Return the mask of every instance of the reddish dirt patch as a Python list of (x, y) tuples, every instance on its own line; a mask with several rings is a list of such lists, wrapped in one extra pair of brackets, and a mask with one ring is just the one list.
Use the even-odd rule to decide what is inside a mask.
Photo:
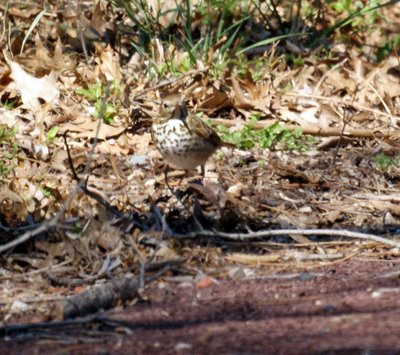
[(193, 283), (156, 283), (144, 293), (145, 299), (123, 309), (113, 310), (102, 315), (102, 321), (60, 326), (49, 329), (31, 329), (22, 333), (10, 333), (9, 339), (1, 342), (2, 353), (62, 352), (71, 353), (133, 353), (139, 354), (160, 353), (228, 353), (232, 354), (276, 352), (285, 354), (321, 352), (326, 353), (398, 353), (400, 349), (400, 279), (397, 275), (387, 276), (398, 269), (396, 262), (380, 260), (376, 261), (350, 261), (317, 268), (308, 272), (288, 273), (278, 278), (265, 271), (255, 279), (223, 280), (207, 288), (196, 289)]

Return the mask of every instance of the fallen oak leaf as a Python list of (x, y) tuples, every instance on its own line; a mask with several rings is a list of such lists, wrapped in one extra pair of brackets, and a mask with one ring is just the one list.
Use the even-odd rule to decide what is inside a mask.
[(43, 42), (38, 34), (35, 37), (35, 55), (28, 58), (21, 58), (21, 64), (23, 64), (25, 68), (32, 68), (32, 69), (36, 75), (39, 75), (47, 73), (52, 70), (62, 73), (74, 69), (76, 66), (76, 62), (71, 56), (63, 55), (62, 43), (59, 37), (55, 44), (54, 50), (51, 52), (44, 46)]
[(239, 84), (238, 80), (232, 75), (231, 77), (232, 85), (231, 95), (231, 99), (234, 103), (236, 107), (240, 108), (244, 108), (248, 109), (253, 108), (253, 106), (250, 100), (244, 94), (242, 89)]
[(8, 58), (7, 53), (3, 52), (7, 63), (12, 71), (10, 76), (14, 81), (15, 88), (21, 93), (21, 99), (23, 104), (34, 111), (39, 111), (40, 105), (39, 97), (48, 103), (56, 103), (58, 100), (60, 92), (56, 85), (57, 78), (57, 74), (53, 71), (49, 74), (41, 78), (37, 78), (29, 74), (17, 63), (12, 61)]
[[(74, 135), (75, 138), (88, 138), (93, 139), (96, 135), (98, 121), (93, 119), (89, 117), (82, 117), (72, 122), (67, 123), (60, 126), (59, 130), (60, 134), (61, 134), (67, 131), (76, 133)], [(107, 138), (117, 137), (118, 136), (125, 131), (126, 127), (122, 126), (117, 127), (105, 124), (101, 124), (97, 137), (99, 140), (103, 140)]]
[(107, 47), (103, 49), (99, 46), (98, 51), (100, 55), (96, 60), (99, 65), (99, 69), (104, 75), (107, 81), (115, 81), (119, 83), (121, 82), (122, 77), (118, 53), (113, 50), (111, 46), (107, 46)]

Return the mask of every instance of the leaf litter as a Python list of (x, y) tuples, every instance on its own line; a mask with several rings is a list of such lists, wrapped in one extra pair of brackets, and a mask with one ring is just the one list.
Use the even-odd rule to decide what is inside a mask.
[[(208, 287), (215, 282), (213, 277), (225, 278), (241, 265), (260, 275), (291, 269), (307, 269), (351, 259), (357, 260), (397, 258), (399, 248), (374, 242), (344, 239), (328, 236), (292, 234), (259, 240), (231, 241), (220, 237), (174, 238), (196, 231), (199, 222), (205, 230), (235, 233), (282, 229), (345, 229), (391, 237), (397, 234), (400, 216), (397, 191), (399, 168), (382, 169), (376, 157), (380, 154), (391, 157), (397, 154), (400, 89), (397, 57), (389, 56), (378, 65), (371, 65), (363, 54), (347, 53), (343, 47), (334, 48), (331, 62), (312, 58), (299, 69), (290, 68), (273, 45), (267, 52), (276, 64), (255, 80), (249, 73), (240, 76), (230, 65), (216, 78), (210, 74), (210, 63), (199, 60), (195, 69), (177, 77), (168, 72), (163, 79), (151, 74), (149, 58), (133, 55), (124, 36), (120, 53), (111, 39), (117, 37), (117, 29), (107, 26), (106, 17), (119, 15), (88, 3), (86, 9), (92, 16), (91, 20), (69, 9), (54, 19), (51, 14), (57, 7), (53, 3), (35, 29), (36, 37), (28, 38), (22, 54), (20, 37), (14, 38), (8, 53), (3, 51), (0, 63), (1, 82), (0, 95), (2, 103), (13, 102), (13, 108), (2, 108), (0, 115), (1, 188), (0, 192), (1, 246), (36, 228), (59, 212), (77, 186), (66, 150), (67, 142), (73, 166), (78, 176), (83, 175), (90, 153), (92, 157), (85, 183), (91, 194), (79, 190), (56, 225), (25, 242), (2, 253), (0, 316), (3, 324), (54, 318), (48, 304), (88, 289), (94, 284), (102, 285), (106, 279), (120, 277), (130, 273), (141, 279), (148, 265), (157, 274), (156, 263), (171, 263), (167, 276), (199, 276), (198, 287)], [(163, 115), (162, 102), (180, 96), (186, 97), (191, 111), (201, 112), (213, 125), (222, 124), (232, 132), (248, 125), (255, 129), (278, 122), (284, 127), (300, 127), (303, 132), (318, 137), (319, 145), (303, 152), (282, 150), (278, 137), (268, 150), (257, 144), (249, 150), (222, 150), (211, 159), (205, 185), (198, 184), (195, 175), (174, 172), (170, 177), (177, 196), (171, 195), (164, 183), (161, 157), (152, 144), (149, 133), (152, 117)], [(120, 88), (114, 98), (115, 110), (111, 123), (98, 125), (99, 109), (87, 97), (78, 95), (76, 91), (95, 83), (105, 88), (110, 81), (119, 82)], [(155, 38), (152, 43), (156, 65), (164, 65), (175, 55), (179, 66), (188, 59), (175, 48), (165, 48)], [(11, 5), (7, 16), (26, 29), (41, 10), (36, 2), (32, 2), (23, 14)], [(83, 26), (90, 56), (84, 59), (77, 23)], [(50, 25), (50, 20), (70, 25), (63, 33)], [(106, 89), (97, 103), (106, 104)], [(48, 133), (56, 126), (58, 134), (53, 137)], [(91, 35), (109, 45), (89, 40)], [(183, 259), (185, 263), (174, 266), (174, 261)], [(108, 208), (98, 201), (107, 201)]]

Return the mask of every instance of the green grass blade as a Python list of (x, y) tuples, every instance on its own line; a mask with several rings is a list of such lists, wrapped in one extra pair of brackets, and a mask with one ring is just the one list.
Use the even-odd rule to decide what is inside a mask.
[(254, 44), (242, 49), (241, 50), (237, 52), (237, 54), (241, 54), (247, 51), (255, 48), (273, 43), (282, 39), (290, 38), (295, 37), (309, 35), (306, 33), (292, 33), (294, 34), (289, 34), (277, 36), (260, 41)]
[(31, 34), (34, 29), (40, 21), (43, 16), (47, 10), (46, 8), (43, 10), (37, 15), (32, 23), (29, 28), (23, 40), (21, 47), (20, 54), (22, 54), (23, 50), (27, 40)]

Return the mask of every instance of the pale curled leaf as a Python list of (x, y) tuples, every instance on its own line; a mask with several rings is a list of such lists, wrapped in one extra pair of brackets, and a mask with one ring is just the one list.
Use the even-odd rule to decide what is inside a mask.
[(18, 63), (7, 60), (11, 70), (11, 76), (14, 81), (15, 87), (21, 94), (21, 98), (24, 105), (33, 110), (36, 111), (40, 108), (40, 104), (39, 97), (48, 103), (57, 103), (59, 96), (59, 90), (56, 85), (57, 78), (57, 74), (53, 72), (41, 78), (37, 78), (27, 73)]
[[(83, 116), (73, 122), (70, 122), (60, 126), (60, 135), (66, 131), (74, 132), (74, 138), (94, 138), (96, 135), (98, 121), (94, 120), (89, 117)], [(119, 136), (126, 128), (122, 126), (117, 127), (109, 125), (102, 124), (98, 133), (97, 137), (100, 141), (107, 138)]]
[(101, 72), (105, 75), (107, 81), (112, 81), (121, 82), (122, 77), (120, 65), (119, 60), (119, 55), (109, 46), (102, 50), (101, 50), (100, 54), (100, 58), (96, 60), (99, 64)]

